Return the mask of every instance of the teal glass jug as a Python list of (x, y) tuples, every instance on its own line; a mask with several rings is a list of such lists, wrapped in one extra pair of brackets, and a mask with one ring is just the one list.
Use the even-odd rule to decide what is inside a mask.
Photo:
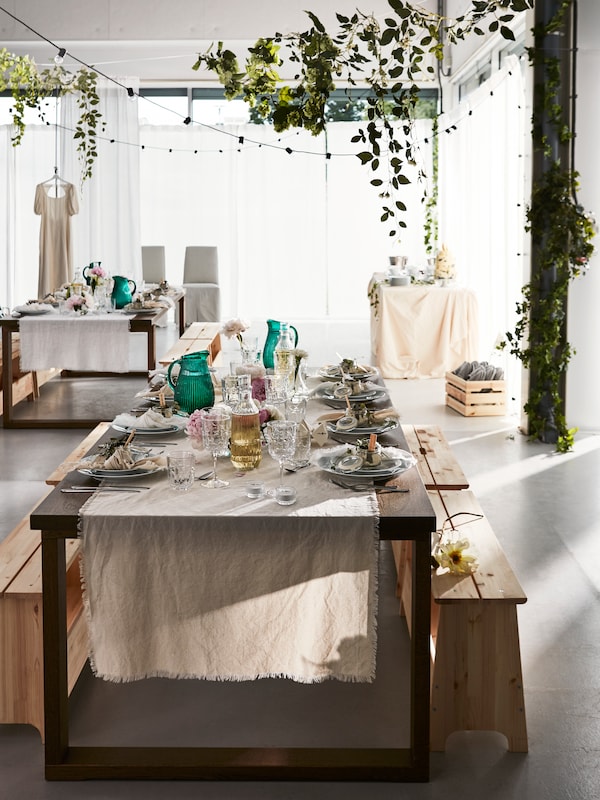
[[(208, 362), (209, 350), (205, 350), (185, 355), (170, 364), (168, 369), (167, 376), (168, 383), (174, 389), (174, 399), (182, 411), (189, 413), (202, 408), (211, 407), (214, 403), (214, 389), (211, 375), (209, 371)], [(172, 370), (179, 364), (179, 371), (176, 375), (172, 375)]]
[(132, 296), (136, 291), (136, 283), (131, 279), (118, 275), (113, 277), (114, 284), (112, 294), (112, 298), (115, 308), (120, 309), (132, 302)]
[[(263, 350), (263, 363), (266, 369), (274, 369), (274, 353), (279, 337), (281, 329), (281, 322), (271, 319), (267, 320), (268, 331)], [(293, 325), (289, 325), (289, 329), (293, 332), (294, 340), (294, 347), (296, 347), (298, 340), (298, 334), (296, 329)]]

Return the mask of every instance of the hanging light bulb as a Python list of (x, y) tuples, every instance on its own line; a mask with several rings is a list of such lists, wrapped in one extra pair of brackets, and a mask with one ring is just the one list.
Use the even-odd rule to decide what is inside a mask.
[(64, 48), (60, 48), (54, 58), (55, 63), (58, 65), (62, 64), (64, 60), (64, 57), (66, 53), (66, 49)]

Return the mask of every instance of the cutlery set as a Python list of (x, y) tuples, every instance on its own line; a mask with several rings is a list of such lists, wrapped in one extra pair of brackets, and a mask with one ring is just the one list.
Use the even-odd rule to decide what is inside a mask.
[(376, 485), (373, 481), (369, 482), (350, 483), (336, 478), (330, 478), (329, 480), (336, 485), (348, 490), (360, 492), (367, 491), (373, 491), (378, 494), (387, 493), (408, 493), (409, 489), (394, 486), (380, 485)]

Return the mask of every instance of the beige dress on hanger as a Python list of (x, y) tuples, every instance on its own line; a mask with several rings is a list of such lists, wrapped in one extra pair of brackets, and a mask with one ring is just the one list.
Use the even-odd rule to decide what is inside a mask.
[(54, 180), (37, 185), (34, 204), (34, 213), (41, 215), (39, 249), (39, 265), (38, 298), (42, 298), (71, 280), (72, 270), (72, 262), (70, 228), (70, 217), (79, 211), (78, 198), (74, 185), (63, 181), (58, 182), (58, 196), (53, 196), (49, 193), (54, 189)]

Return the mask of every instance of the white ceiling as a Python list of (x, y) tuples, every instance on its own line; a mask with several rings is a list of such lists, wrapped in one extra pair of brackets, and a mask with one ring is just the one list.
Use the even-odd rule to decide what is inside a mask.
[[(56, 47), (64, 47), (77, 59), (113, 76), (138, 76), (144, 83), (170, 82), (205, 82), (213, 77), (191, 70), (197, 53), (205, 51), (211, 43), (222, 40), (243, 59), (248, 46), (258, 38), (308, 29), (311, 23), (304, 9), (312, 7), (327, 29), (335, 33), (337, 29), (336, 11), (349, 16), (355, 12), (355, 3), (341, 0), (320, 0), (312, 4), (302, 0), (264, 0), (254, 3), (235, 0), (67, 0), (4, 0), (3, 7), (20, 21), (0, 10), (0, 45), (19, 55), (28, 54), (40, 65), (53, 63)], [(370, 0), (365, 10), (383, 20), (390, 10), (388, 0)], [(437, 0), (421, 0), (420, 6), (437, 9)], [(77, 69), (81, 64), (66, 57), (64, 67)]]

